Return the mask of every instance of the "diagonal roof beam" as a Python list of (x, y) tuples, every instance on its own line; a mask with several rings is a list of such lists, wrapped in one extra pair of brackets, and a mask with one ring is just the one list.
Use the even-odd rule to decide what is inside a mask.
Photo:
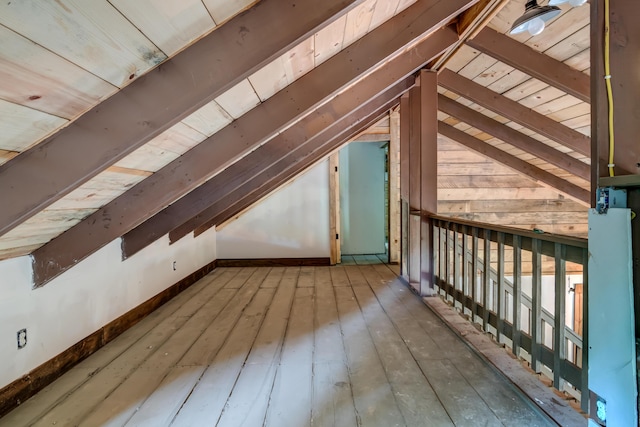
[(587, 206), (589, 205), (590, 195), (589, 191), (556, 176), (514, 156), (509, 154), (478, 139), (443, 122), (439, 122), (438, 127), (438, 132), (442, 135), (476, 152), (494, 160), (514, 170), (519, 173), (523, 174), (537, 182), (542, 183), (555, 189), (573, 199)]
[(467, 41), (468, 45), (527, 74), (561, 90), (585, 102), (590, 103), (590, 76), (572, 68), (567, 65), (533, 49), (505, 35), (501, 34), (490, 28), (485, 28), (474, 38)]
[(590, 180), (590, 166), (537, 140), (498, 122), (447, 97), (443, 95), (439, 95), (438, 100), (440, 110), (474, 127), (545, 161), (588, 181)]
[(591, 144), (590, 138), (558, 122), (543, 115), (462, 76), (446, 68), (438, 76), (439, 85), (481, 106), (491, 110), (510, 120), (530, 129), (571, 149), (586, 156), (590, 156)]
[[(329, 100), (348, 85), (377, 68), (384, 69), (375, 80), (380, 92), (392, 85), (404, 76), (382, 65), (406, 46), (432, 33), (443, 26), (473, 2), (469, 0), (426, 0), (418, 2), (362, 38), (353, 46), (342, 51), (221, 130), (73, 227), (40, 248), (33, 252), (34, 284), (40, 286), (55, 277), (112, 240), (122, 235), (265, 142), (279, 131), (309, 113), (316, 107)], [(449, 33), (457, 40), (455, 31), (448, 29)]]
[[(233, 186), (242, 184), (250, 177), (256, 175), (294, 150), (310, 144), (316, 139), (327, 137), (322, 133), (341, 123), (342, 116), (358, 109), (367, 100), (384, 88), (377, 81), (393, 81), (388, 78), (380, 78), (389, 71), (396, 78), (402, 78), (422, 66), (425, 58), (435, 57), (458, 40), (452, 28), (445, 28), (438, 31), (416, 45), (414, 49), (395, 58), (383, 67), (341, 94), (332, 102), (322, 107), (304, 119), (296, 126), (285, 131), (268, 142), (263, 146), (238, 161), (184, 197), (124, 235), (123, 246), (123, 257), (129, 257), (144, 247), (201, 212), (223, 195), (232, 190)], [(324, 128), (317, 127), (320, 122)]]
[[(371, 112), (363, 118), (347, 132), (343, 132), (335, 137), (325, 140), (316, 150), (310, 150), (295, 161), (290, 158), (282, 159), (278, 164), (254, 178), (227, 196), (225, 200), (215, 203), (202, 214), (200, 220), (192, 220), (171, 231), (169, 236), (172, 243), (192, 231), (196, 236), (216, 225), (220, 224), (233, 217), (281, 186), (314, 164), (323, 159), (341, 146), (348, 142), (359, 133), (374, 124), (400, 101), (397, 95), (393, 100)], [(363, 114), (363, 110), (355, 114)], [(367, 110), (373, 110), (369, 106)]]
[[(327, 147), (311, 155), (290, 171), (282, 173), (275, 179), (261, 186), (257, 190), (250, 192), (246, 187), (238, 190), (242, 192), (239, 196), (248, 193), (236, 203), (232, 205), (193, 230), (195, 238), (212, 227), (223, 223), (229, 220), (235, 215), (239, 214), (276, 190), (282, 185), (286, 183), (319, 161), (325, 159), (334, 151), (338, 149), (343, 145), (351, 141), (359, 132), (354, 132), (349, 136), (332, 141)], [(385, 114), (392, 108), (398, 105), (399, 100), (397, 99), (380, 110), (377, 114), (372, 115), (370, 121), (364, 123), (360, 129), (365, 131), (367, 127), (375, 124)], [(171, 239), (173, 231), (170, 236)]]
[(0, 167), (0, 199), (4, 202), (0, 213), (0, 236), (62, 197), (253, 73), (354, 7), (364, 0), (327, 0), (320, 3), (314, 0), (283, 1), (279, 0), (262, 0), (147, 74), (141, 77), (46, 140)]
[[(351, 111), (347, 111), (344, 116), (338, 116), (334, 122), (328, 122), (325, 117), (331, 117), (330, 110), (347, 108), (345, 102), (349, 104), (357, 94), (348, 91), (338, 96), (335, 100), (308, 116), (292, 128), (288, 129), (251, 153), (241, 159), (157, 214), (124, 235), (122, 243), (123, 258), (128, 258), (154, 241), (194, 217), (198, 217), (214, 203), (219, 202), (226, 204), (230, 203), (229, 194), (257, 176), (269, 176), (265, 171), (273, 170), (274, 164), (279, 164), (285, 159), (293, 159), (297, 161), (307, 153), (322, 145), (326, 140), (347, 132), (372, 111), (398, 97), (412, 85), (414, 79), (410, 77), (381, 94), (360, 104), (354, 103)], [(363, 112), (358, 112), (362, 107), (366, 107)], [(322, 123), (320, 128), (317, 123)]]

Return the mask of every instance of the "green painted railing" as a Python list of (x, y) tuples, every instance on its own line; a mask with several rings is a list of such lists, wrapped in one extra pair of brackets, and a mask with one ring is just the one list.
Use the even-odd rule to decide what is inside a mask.
[[(527, 361), (533, 370), (552, 379), (554, 387), (578, 398), (588, 395), (587, 373), (588, 355), (586, 340), (587, 314), (586, 298), (588, 287), (587, 267), (588, 257), (587, 240), (464, 221), (432, 216), (435, 256), (435, 273), (438, 292), (500, 343), (510, 349), (514, 355)], [(588, 411), (588, 398), (580, 399), (583, 411)], [(573, 278), (575, 283), (568, 287), (568, 280)]]

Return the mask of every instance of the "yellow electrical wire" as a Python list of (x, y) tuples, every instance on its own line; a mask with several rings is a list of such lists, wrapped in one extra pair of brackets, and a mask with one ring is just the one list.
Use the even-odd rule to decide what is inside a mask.
[(610, 61), (610, 14), (609, 10), (610, 0), (605, 0), (605, 31), (604, 56), (605, 79), (608, 102), (608, 119), (609, 141), (609, 160), (608, 164), (609, 174), (610, 178), (614, 176), (614, 153), (615, 149), (614, 128), (614, 106), (611, 80)]

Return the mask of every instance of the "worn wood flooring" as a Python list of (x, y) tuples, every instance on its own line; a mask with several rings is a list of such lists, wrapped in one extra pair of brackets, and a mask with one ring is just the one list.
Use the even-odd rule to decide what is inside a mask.
[(551, 424), (507, 382), (464, 344), (426, 306), (399, 281), (390, 266), (366, 262), (330, 267), (218, 268), (0, 420), (0, 426), (272, 426), (282, 427), (317, 426), (545, 426)]

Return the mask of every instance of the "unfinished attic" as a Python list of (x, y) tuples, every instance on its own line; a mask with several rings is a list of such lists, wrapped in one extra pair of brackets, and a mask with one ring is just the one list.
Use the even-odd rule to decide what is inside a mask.
[(0, 3), (0, 360), (0, 427), (29, 426), (610, 426), (638, 426), (637, 342), (640, 329), (639, 238), (640, 187), (639, 98), (640, 8), (631, 0), (181, 0), (16, 0)]

